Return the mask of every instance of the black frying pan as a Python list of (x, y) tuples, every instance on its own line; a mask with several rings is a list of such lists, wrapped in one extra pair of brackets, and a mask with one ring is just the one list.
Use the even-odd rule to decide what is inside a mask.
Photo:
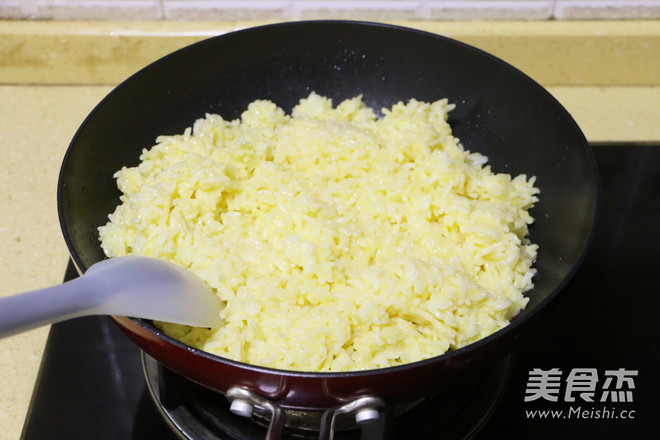
[(435, 392), (484, 367), (506, 354), (556, 297), (578, 268), (589, 244), (597, 211), (598, 181), (594, 159), (585, 138), (571, 116), (547, 91), (522, 73), (498, 59), (472, 47), (433, 34), (387, 25), (338, 21), (282, 23), (238, 31), (200, 42), (163, 58), (130, 77), (107, 96), (86, 119), (71, 142), (60, 172), (58, 199), (61, 226), (74, 263), (81, 272), (104, 257), (99, 245), (97, 230), (120, 201), (112, 174), (123, 166), (136, 166), (142, 149), (151, 147), (159, 134), (178, 134), (208, 112), (233, 120), (255, 99), (270, 99), (287, 111), (312, 91), (333, 98), (335, 103), (362, 93), (366, 103), (377, 110), (411, 98), (430, 102), (445, 97), (457, 105), (449, 120), (466, 149), (484, 153), (495, 171), (536, 176), (541, 198), (531, 214), (537, 219), (531, 229), (531, 240), (539, 245), (534, 289), (529, 292), (529, 305), (509, 326), (480, 341), (438, 357), (398, 367), (350, 373), (303, 373), (262, 368), (227, 360), (192, 349), (168, 337), (144, 320), (115, 317), (115, 321), (143, 350), (169, 368), (197, 382), (221, 392), (239, 384), (287, 407), (326, 408), (362, 395), (375, 395), (390, 404), (415, 399)]

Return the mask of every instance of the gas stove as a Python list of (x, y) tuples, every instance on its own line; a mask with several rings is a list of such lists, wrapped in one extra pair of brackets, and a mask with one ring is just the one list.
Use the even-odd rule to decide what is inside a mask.
[[(527, 335), (517, 349), (470, 382), (418, 402), (384, 410), (380, 418), (358, 425), (353, 418), (338, 419), (335, 439), (488, 439), (501, 437), (546, 439), (567, 438), (660, 438), (660, 379), (660, 328), (655, 317), (660, 309), (660, 288), (656, 280), (657, 254), (660, 244), (660, 144), (593, 144), (602, 180), (601, 212), (592, 247), (582, 266), (536, 332)], [(27, 440), (88, 439), (236, 440), (265, 438), (270, 417), (257, 409), (251, 419), (232, 413), (228, 398), (190, 382), (159, 365), (125, 337), (107, 317), (86, 317), (52, 325), (21, 439)], [(319, 437), (317, 425), (321, 414), (288, 414), (281, 438), (302, 439)], [(70, 263), (65, 280), (77, 276)]]

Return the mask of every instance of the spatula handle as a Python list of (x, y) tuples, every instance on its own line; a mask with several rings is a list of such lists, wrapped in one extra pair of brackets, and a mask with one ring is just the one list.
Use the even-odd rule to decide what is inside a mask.
[(0, 338), (9, 336), (45, 325), (80, 316), (92, 314), (99, 303), (99, 296), (95, 294), (95, 286), (84, 277), (80, 277), (62, 284), (46, 288), (14, 295), (0, 299)]

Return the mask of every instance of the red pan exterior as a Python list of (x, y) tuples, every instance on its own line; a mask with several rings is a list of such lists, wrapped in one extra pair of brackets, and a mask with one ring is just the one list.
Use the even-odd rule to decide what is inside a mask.
[(114, 321), (119, 325), (123, 332), (148, 354), (172, 370), (204, 386), (223, 393), (231, 387), (242, 386), (286, 407), (297, 409), (324, 409), (336, 406), (362, 396), (377, 396), (389, 404), (407, 402), (432, 395), (471, 377), (508, 352), (501, 343), (497, 345), (497, 350), (468, 350), (446, 357), (440, 362), (430, 360), (399, 367), (350, 373), (303, 373), (262, 368), (221, 359), (171, 340), (149, 326), (134, 319), (114, 316)]
[(414, 400), (465, 380), (503, 356), (532, 328), (577, 270), (590, 243), (599, 199), (598, 176), (593, 155), (582, 133), (566, 110), (538, 84), (506, 63), (472, 47), (437, 35), (388, 25), (340, 21), (325, 21), (276, 24), (240, 31), (209, 39), (175, 52), (133, 75), (107, 96), (84, 121), (70, 145), (62, 165), (58, 187), (58, 206), (62, 230), (73, 260), (81, 272), (103, 258), (97, 231), (120, 201), (112, 174), (123, 166), (136, 166), (141, 150), (152, 146), (157, 135), (180, 133), (205, 113), (217, 113), (228, 119), (236, 117), (254, 99), (270, 99), (287, 110), (312, 91), (340, 100), (362, 94), (366, 103), (377, 109), (411, 98), (428, 101), (446, 97), (457, 106), (449, 120), (466, 149), (484, 153), (495, 171), (536, 176), (541, 200), (531, 213), (537, 219), (531, 230), (531, 240), (539, 245), (534, 289), (529, 292), (530, 304), (508, 327), (483, 340), (448, 354), (400, 367), (352, 373), (300, 373), (255, 367), (211, 356), (166, 337), (148, 322), (115, 316), (116, 323), (143, 350), (169, 368), (205, 386), (222, 392), (241, 384), (288, 407), (327, 408), (363, 395), (375, 395), (390, 403)]

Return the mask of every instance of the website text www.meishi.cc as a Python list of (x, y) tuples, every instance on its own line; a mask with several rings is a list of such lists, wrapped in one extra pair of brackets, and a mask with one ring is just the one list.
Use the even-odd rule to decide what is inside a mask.
[(634, 419), (636, 411), (633, 409), (618, 409), (614, 407), (594, 407), (572, 406), (567, 409), (541, 409), (525, 410), (525, 416), (529, 419), (572, 419), (576, 420), (621, 419)]

